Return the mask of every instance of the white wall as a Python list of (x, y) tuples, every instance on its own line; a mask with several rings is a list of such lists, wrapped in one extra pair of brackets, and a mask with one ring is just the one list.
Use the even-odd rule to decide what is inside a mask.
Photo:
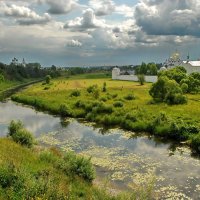
[[(121, 80), (134, 81), (138, 81), (138, 77), (135, 75), (121, 75), (117, 76), (111, 78), (114, 80)], [(145, 76), (145, 81), (148, 82), (155, 83), (157, 81), (158, 77), (156, 76)]]

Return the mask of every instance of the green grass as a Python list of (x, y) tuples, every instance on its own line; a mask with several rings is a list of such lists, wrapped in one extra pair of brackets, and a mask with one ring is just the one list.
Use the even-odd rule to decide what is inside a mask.
[(6, 91), (5, 90), (13, 87), (19, 84), (20, 84), (20, 82), (14, 81), (3, 81), (5, 82), (0, 82), (0, 94), (2, 91)]
[[(61, 78), (56, 80), (52, 80), (50, 85), (48, 85), (48, 90), (45, 89), (46, 85), (39, 83), (13, 96), (14, 100), (28, 104), (33, 105), (38, 108), (44, 110), (48, 110), (56, 114), (61, 114), (60, 109), (62, 104), (62, 110), (63, 116), (80, 117), (85, 118), (90, 121), (94, 121), (104, 125), (119, 126), (126, 129), (136, 131), (147, 131), (156, 134), (156, 130), (159, 130), (159, 135), (163, 137), (167, 137), (179, 140), (183, 140), (180, 135), (184, 135), (184, 140), (190, 140), (190, 137), (193, 133), (189, 130), (188, 126), (195, 126), (200, 129), (200, 94), (192, 95), (187, 95), (188, 100), (188, 104), (171, 106), (164, 103), (154, 104), (156, 103), (151, 103), (152, 101), (149, 91), (151, 84), (147, 83), (142, 86), (138, 82), (120, 81), (115, 81), (110, 78), (99, 78), (94, 74), (95, 78), (91, 78), (91, 74), (83, 74), (85, 75), (73, 76), (68, 79)], [(165, 123), (166, 128), (161, 132), (161, 127), (165, 124), (155, 124), (159, 128), (154, 127), (154, 121), (163, 111), (166, 114), (168, 119)], [(98, 99), (94, 95), (87, 92), (87, 88), (92, 85), (98, 85), (100, 95)], [(180, 132), (176, 139), (175, 134), (171, 134), (171, 131), (178, 131), (171, 128), (172, 122), (177, 124), (179, 133)], [(81, 95), (77, 97), (69, 95), (75, 90), (79, 90)], [(105, 81), (107, 92), (102, 92), (103, 84)], [(127, 114), (134, 117), (135, 121), (127, 118)], [(120, 102), (122, 106), (121, 107), (115, 106), (116, 102)], [(127, 99), (127, 95), (135, 97), (131, 100)], [(67, 112), (63, 112), (63, 108), (65, 108)], [(108, 112), (108, 108), (112, 110)]]

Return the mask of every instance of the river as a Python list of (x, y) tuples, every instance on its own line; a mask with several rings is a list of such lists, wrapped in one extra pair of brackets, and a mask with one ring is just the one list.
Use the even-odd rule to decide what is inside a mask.
[(113, 129), (107, 130), (97, 127), (93, 124), (87, 123), (73, 119), (60, 119), (59, 117), (50, 115), (47, 113), (39, 112), (32, 108), (15, 103), (11, 101), (0, 103), (0, 137), (6, 137), (8, 125), (11, 120), (20, 120), (24, 123), (26, 128), (34, 134), (40, 144), (47, 146), (55, 146), (64, 151), (71, 150), (86, 156), (91, 156), (93, 164), (97, 166), (97, 176), (103, 178), (108, 178), (112, 184), (119, 188), (124, 189), (135, 187), (135, 185), (144, 185), (151, 180), (155, 180), (155, 192), (163, 199), (200, 199), (200, 159), (191, 156), (189, 148), (177, 146), (171, 142), (167, 141), (161, 141), (153, 137), (146, 135), (137, 135), (131, 132), (127, 132), (119, 129)]

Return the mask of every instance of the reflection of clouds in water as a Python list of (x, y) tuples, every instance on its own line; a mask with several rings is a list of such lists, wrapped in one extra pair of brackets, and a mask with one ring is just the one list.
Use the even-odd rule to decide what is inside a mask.
[(0, 103), (0, 122), (5, 124), (4, 125), (0, 124), (1, 136), (5, 136), (7, 132), (7, 129), (8, 125), (12, 119), (17, 120), (21, 120), (24, 124), (26, 128), (32, 132), (37, 136), (41, 133), (48, 133), (48, 132), (53, 130), (57, 130), (61, 128), (60, 121), (59, 117), (54, 117), (50, 115), (42, 113), (43, 112), (37, 112), (32, 109), (28, 107), (24, 107), (10, 101), (6, 103)]

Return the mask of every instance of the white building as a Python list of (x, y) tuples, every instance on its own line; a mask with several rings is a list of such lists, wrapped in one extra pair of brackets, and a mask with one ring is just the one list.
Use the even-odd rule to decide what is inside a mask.
[[(191, 61), (189, 60), (189, 56), (188, 54), (187, 61), (184, 61), (180, 59), (180, 55), (176, 50), (176, 52), (172, 54), (172, 56), (163, 63), (163, 67), (167, 68), (165, 69), (169, 69), (179, 66), (183, 66), (186, 70), (188, 74), (190, 74), (194, 72), (199, 72), (200, 74), (200, 60), (196, 61)], [(161, 69), (164, 70), (164, 68)]]
[[(113, 67), (112, 74), (112, 79), (115, 80), (119, 80), (134, 81), (138, 81), (138, 79), (137, 75), (134, 75), (130, 74), (132, 75), (127, 75), (121, 74), (120, 69), (116, 67), (114, 69)], [(157, 81), (158, 77), (156, 76), (145, 76), (145, 81), (148, 82), (155, 83)]]

